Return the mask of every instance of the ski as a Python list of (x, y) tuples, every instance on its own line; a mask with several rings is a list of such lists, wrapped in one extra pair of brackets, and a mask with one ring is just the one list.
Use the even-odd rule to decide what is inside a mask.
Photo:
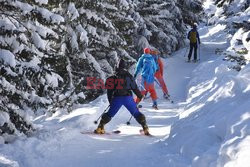
[[(115, 130), (110, 132), (106, 132), (103, 134), (98, 134), (93, 132), (95, 131), (84, 131), (80, 132), (81, 134), (88, 135), (104, 136), (107, 136), (117, 134), (121, 134), (121, 131), (119, 130)], [(140, 135), (152, 137), (154, 136), (150, 134), (151, 135), (145, 135), (143, 129), (140, 129), (139, 132), (139, 134), (134, 134), (136, 135)]]
[(81, 134), (92, 135), (100, 135), (100, 136), (104, 135), (105, 136), (106, 135), (119, 134), (122, 132), (119, 130), (115, 130), (111, 132), (106, 132), (103, 134), (98, 134), (93, 131), (84, 131), (80, 132)]
[(184, 62), (191, 63), (198, 63), (199, 61), (200, 60), (193, 61), (195, 60), (190, 61), (192, 60), (187, 60)]

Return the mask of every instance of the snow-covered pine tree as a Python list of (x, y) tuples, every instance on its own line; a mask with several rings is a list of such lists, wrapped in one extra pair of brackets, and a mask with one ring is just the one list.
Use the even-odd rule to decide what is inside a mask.
[(1, 88), (0, 93), (1, 102), (0, 103), (1, 108), (0, 123), (1, 135), (22, 132), (27, 134), (33, 128), (28, 120), (29, 116), (40, 114), (46, 112), (53, 112), (58, 108), (64, 109), (70, 111), (79, 104), (86, 103), (103, 94), (104, 90), (100, 89), (86, 89), (87, 83), (87, 77), (96, 77), (100, 79), (104, 79), (113, 72), (114, 67), (120, 57), (125, 57), (132, 65), (136, 62), (134, 58), (138, 58), (141, 53), (143, 47), (147, 45), (158, 48), (164, 53), (169, 53), (175, 50), (183, 44), (182, 40), (175, 40), (182, 37), (185, 32), (181, 11), (177, 5), (177, 1), (163, 1), (117, 0), (103, 0), (99, 1), (85, 0), (76, 0), (72, 1), (62, 0), (0, 0), (0, 70), (1, 74), (0, 83)]
[[(214, 0), (213, 2), (214, 7), (212, 11), (206, 11), (207, 15), (207, 21), (208, 25), (212, 25), (216, 24), (219, 26), (223, 26), (228, 34), (230, 38), (230, 42), (231, 46), (227, 49), (228, 50), (222, 54), (225, 55), (224, 60), (235, 62), (235, 64), (229, 67), (239, 71), (248, 63), (245, 62), (250, 60), (250, 26), (249, 22), (250, 12), (250, 0)], [(206, 9), (209, 10), (211, 9)]]
[(176, 5), (174, 1), (169, 0), (163, 1), (147, 0), (149, 1), (137, 1), (137, 5), (134, 18), (138, 26), (137, 30), (137, 34), (138, 44), (137, 49), (140, 51), (148, 45), (148, 46), (154, 47), (160, 50), (164, 55), (168, 55), (165, 53), (170, 53), (178, 48), (184, 44), (183, 41), (184, 41), (183, 34), (185, 33), (185, 29), (180, 11)]

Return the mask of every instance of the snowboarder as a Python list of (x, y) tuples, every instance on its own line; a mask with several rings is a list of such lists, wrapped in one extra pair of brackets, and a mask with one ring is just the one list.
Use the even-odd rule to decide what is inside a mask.
[[(143, 89), (141, 91), (142, 95), (146, 95), (148, 91), (149, 92), (153, 103), (152, 107), (156, 109), (158, 109), (157, 102), (157, 96), (154, 85), (154, 75), (157, 69), (157, 66), (155, 61), (153, 57), (150, 53), (151, 52), (149, 48), (145, 48), (144, 50), (144, 54), (140, 57), (137, 63), (136, 68), (134, 75), (134, 77), (135, 79), (140, 72), (141, 72), (142, 79), (141, 81), (142, 83), (140, 84), (144, 85)], [(138, 99), (138, 97), (136, 100), (137, 103)]]
[(154, 75), (159, 84), (162, 89), (163, 93), (163, 97), (167, 99), (169, 99), (170, 95), (168, 94), (168, 90), (164, 80), (163, 75), (164, 66), (162, 60), (160, 59), (159, 52), (157, 50), (153, 50), (152, 49), (151, 54), (154, 58), (157, 65), (157, 70)]
[(148, 130), (149, 130), (147, 125), (145, 116), (138, 110), (137, 105), (133, 98), (132, 94), (132, 90), (136, 95), (138, 99), (138, 103), (139, 103), (143, 97), (143, 96), (139, 90), (133, 77), (127, 70), (124, 69), (126, 68), (125, 61), (121, 58), (116, 69), (115, 70), (115, 74), (107, 79), (105, 83), (105, 86), (107, 90), (107, 94), (108, 100), (110, 104), (110, 107), (107, 113), (104, 113), (101, 118), (100, 122), (97, 128), (94, 132), (95, 133), (99, 134), (103, 134), (105, 133), (104, 126), (106, 124), (112, 119), (121, 107), (123, 104), (142, 127), (145, 135), (150, 135)]
[(197, 30), (197, 25), (195, 22), (193, 25), (193, 28), (190, 30), (188, 34), (188, 38), (190, 42), (190, 48), (188, 56), (188, 61), (189, 63), (192, 55), (193, 48), (194, 50), (194, 57), (193, 61), (196, 62), (197, 60), (197, 46), (198, 48), (197, 39), (199, 43), (200, 46), (200, 41), (199, 34)]

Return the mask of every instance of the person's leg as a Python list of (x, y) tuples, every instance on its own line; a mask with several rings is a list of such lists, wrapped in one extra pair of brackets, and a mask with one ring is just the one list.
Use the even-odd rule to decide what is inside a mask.
[(111, 119), (119, 110), (123, 104), (122, 98), (120, 97), (114, 97), (112, 100), (111, 105), (110, 103), (110, 108), (107, 113), (105, 113), (103, 114), (99, 124), (97, 128), (94, 132), (100, 134), (101, 134), (105, 133), (104, 129), (104, 125), (108, 123)]
[(188, 60), (190, 60), (192, 55), (193, 47), (192, 43), (190, 43), (190, 48), (188, 56)]
[(198, 60), (197, 59), (197, 43), (195, 43), (193, 47), (194, 47), (194, 61)]
[(150, 84), (145, 82), (145, 86), (146, 88), (150, 93), (151, 98), (153, 102), (153, 106), (152, 107), (156, 109), (158, 109), (157, 102), (157, 95), (155, 90), (154, 83), (150, 83)]
[(162, 76), (156, 76), (156, 78), (158, 81), (161, 87), (164, 94), (168, 94), (168, 90), (164, 80)]
[(157, 94), (155, 90), (154, 83), (150, 83), (150, 84), (145, 82), (145, 86), (147, 90), (148, 90), (153, 101), (157, 99)]
[(144, 131), (145, 136), (146, 135), (149, 135), (147, 123), (146, 125), (146, 119), (144, 115), (139, 111), (136, 104), (133, 100), (132, 96), (126, 96), (126, 99), (124, 99), (124, 105), (131, 114), (142, 127)]
[(124, 105), (131, 114), (132, 116), (137, 117), (139, 115), (139, 111), (137, 107), (137, 105), (133, 99), (132, 96), (123, 96), (125, 97), (123, 101), (123, 103)]
[[(142, 95), (145, 96), (146, 96), (146, 95), (148, 92), (146, 88), (145, 87), (143, 78), (142, 77), (141, 81), (139, 89), (140, 89)], [(137, 103), (139, 103), (141, 99), (140, 100), (137, 96), (135, 99), (136, 104)]]

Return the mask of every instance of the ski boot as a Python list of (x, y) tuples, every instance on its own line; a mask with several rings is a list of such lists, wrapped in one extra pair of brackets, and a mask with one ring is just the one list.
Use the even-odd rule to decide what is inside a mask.
[(158, 110), (157, 102), (155, 101), (153, 101), (153, 103), (152, 107), (156, 110)]
[(164, 93), (163, 97), (168, 100), (170, 99), (170, 95), (168, 93)]
[(143, 128), (144, 135), (148, 136), (152, 135), (149, 133), (149, 129), (147, 125), (146, 124)]
[(111, 117), (106, 113), (105, 112), (102, 116), (101, 120), (96, 130), (94, 130), (94, 133), (99, 134), (104, 134), (105, 133), (104, 126), (106, 124), (111, 120)]
[(97, 134), (105, 134), (105, 132), (104, 128), (98, 127), (95, 131), (94, 129), (94, 133)]
[(158, 108), (157, 104), (153, 104), (152, 107), (153, 108), (156, 110), (158, 110)]

